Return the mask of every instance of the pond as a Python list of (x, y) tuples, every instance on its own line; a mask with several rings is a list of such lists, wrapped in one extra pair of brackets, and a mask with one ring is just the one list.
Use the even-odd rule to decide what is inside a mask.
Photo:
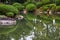
[(27, 15), (23, 17), (25, 18), (21, 20), (17, 20), (16, 19), (17, 23), (18, 24), (10, 26), (8, 27), (9, 26), (4, 26), (0, 27), (0, 40), (60, 40), (60, 24), (59, 26), (60, 22), (60, 18), (58, 16), (54, 17), (55, 16), (49, 16), (49, 17), (45, 15), (41, 16), (37, 16), (32, 14), (27, 14)]

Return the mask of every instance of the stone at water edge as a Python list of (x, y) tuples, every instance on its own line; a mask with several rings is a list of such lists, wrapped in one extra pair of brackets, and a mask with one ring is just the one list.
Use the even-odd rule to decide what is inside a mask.
[(20, 20), (24, 18), (22, 15), (17, 15), (18, 20)]

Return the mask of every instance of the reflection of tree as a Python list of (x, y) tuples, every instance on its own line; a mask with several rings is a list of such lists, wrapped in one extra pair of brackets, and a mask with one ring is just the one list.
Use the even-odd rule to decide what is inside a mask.
[[(43, 31), (41, 31), (42, 35), (37, 33), (36, 37), (33, 40), (59, 40), (60, 39), (60, 34), (59, 34), (60, 32), (59, 32), (60, 31), (59, 28), (55, 28), (54, 26), (48, 27), (48, 29), (47, 29), (47, 26), (46, 26), (46, 29), (44, 29)], [(49, 30), (47, 31), (47, 30)], [(46, 32), (48, 32), (46, 33)], [(47, 34), (48, 33), (48, 35)], [(42, 27), (42, 26), (41, 26)], [(41, 35), (41, 36), (40, 35)], [(36, 38), (37, 37), (37, 38)]]
[[(14, 38), (15, 40), (18, 40), (22, 37), (24, 38), (26, 35), (29, 35), (30, 32), (34, 26), (35, 27), (34, 32), (35, 33), (35, 37), (33, 38), (33, 40), (60, 40), (60, 28), (58, 27), (58, 25), (54, 25), (52, 23), (53, 16), (51, 17), (51, 16), (48, 17), (49, 16), (43, 15), (43, 16), (38, 16), (36, 17), (37, 18), (37, 21), (36, 24), (34, 24), (33, 19), (35, 17), (32, 14), (26, 16), (26, 18), (22, 20), (17, 20), (18, 22), (16, 26), (17, 26), (16, 30), (13, 31), (13, 32), (11, 32), (8, 35), (0, 35), (0, 39), (3, 40), (4, 37), (4, 40), (7, 39), (7, 40), (10, 40), (11, 37)], [(59, 19), (60, 20), (59, 18), (55, 18), (56, 20)], [(43, 25), (43, 24), (46, 24), (46, 26)], [(42, 20), (42, 22), (39, 21)], [(59, 22), (60, 23), (59, 21), (57, 23)], [(48, 24), (48, 23), (50, 23)], [(12, 31), (12, 30), (11, 30)], [(25, 39), (24, 40), (25, 40)]]
[(25, 35), (29, 34), (31, 29), (33, 29), (28, 25), (26, 24), (29, 23), (25, 20), (18, 21), (20, 20), (18, 20), (17, 28), (14, 32), (10, 33), (11, 36), (17, 40), (21, 37), (21, 34), (24, 38)]
[[(13, 29), (9, 31), (12, 31), (12, 32), (9, 33), (9, 34), (7, 34), (10, 37), (14, 38), (16, 40), (20, 39), (22, 37), (24, 38), (25, 35), (28, 35), (32, 29), (32, 28), (30, 24), (31, 24), (30, 21), (24, 19), (23, 20), (17, 20), (19, 22), (17, 23), (16, 28)], [(2, 38), (6, 39), (5, 36), (1, 36)], [(14, 29), (15, 31), (13, 31)], [(0, 29), (1, 30), (1, 29)], [(15, 30), (16, 29), (16, 30)], [(7, 32), (8, 32), (8, 31)], [(5, 32), (6, 33), (6, 32)], [(8, 40), (8, 39), (7, 40)]]
[[(41, 16), (40, 18), (41, 18), (42, 22), (46, 23), (46, 27), (45, 26), (44, 27), (41, 26), (41, 28), (39, 28), (40, 27), (38, 23), (36, 25), (38, 25), (36, 28), (38, 28), (37, 32), (40, 31), (42, 33), (42, 35), (35, 32), (37, 34), (35, 37), (35, 38), (33, 38), (33, 40), (59, 40), (60, 39), (60, 32), (59, 31), (60, 31), (60, 28), (58, 26), (54, 25), (51, 22), (52, 21), (52, 17)], [(42, 30), (41, 31), (39, 29), (41, 29), (42, 28)], [(55, 18), (56, 19), (56, 18)], [(48, 24), (49, 23), (49, 24)], [(39, 27), (38, 26), (39, 26)]]
[(2, 35), (4, 34), (0, 35), (0, 40), (11, 40), (10, 36), (6, 35)]

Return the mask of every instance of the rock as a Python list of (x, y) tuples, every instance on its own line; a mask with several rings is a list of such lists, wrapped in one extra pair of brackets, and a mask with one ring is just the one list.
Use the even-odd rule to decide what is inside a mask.
[(24, 18), (22, 15), (17, 15), (18, 20), (20, 20)]
[(10, 18), (1, 18), (0, 21), (0, 25), (9, 25), (7, 26), (12, 25), (16, 25), (16, 20), (14, 19), (10, 19), (12, 18), (8, 19)]

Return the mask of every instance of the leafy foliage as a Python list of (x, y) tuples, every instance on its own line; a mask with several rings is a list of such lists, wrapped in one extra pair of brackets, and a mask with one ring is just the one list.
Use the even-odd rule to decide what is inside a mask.
[(49, 4), (45, 6), (49, 7), (51, 9), (56, 7), (56, 4)]
[(41, 2), (37, 2), (36, 5), (38, 8), (42, 6), (44, 4)]
[(6, 15), (9, 17), (13, 17), (14, 15), (15, 14), (11, 12), (7, 12)]
[(18, 10), (22, 10), (24, 7), (22, 4), (18, 3), (14, 3), (13, 6), (17, 8)]
[(50, 0), (41, 0), (41, 1), (43, 4), (47, 4), (50, 3)]
[(60, 5), (60, 0), (55, 0), (55, 4), (57, 5)]
[(19, 11), (14, 7), (12, 5), (0, 4), (0, 11), (3, 13), (12, 12), (16, 14), (18, 14)]
[(26, 8), (28, 11), (32, 11), (36, 9), (36, 5), (34, 4), (29, 4), (25, 6), (27, 7)]
[(60, 6), (56, 6), (56, 10), (59, 11), (60, 11)]
[(56, 4), (50, 4), (50, 9), (54, 10), (55, 8), (56, 10)]
[(46, 11), (48, 11), (46, 10), (50, 7), (44, 6), (43, 5), (43, 10)]

